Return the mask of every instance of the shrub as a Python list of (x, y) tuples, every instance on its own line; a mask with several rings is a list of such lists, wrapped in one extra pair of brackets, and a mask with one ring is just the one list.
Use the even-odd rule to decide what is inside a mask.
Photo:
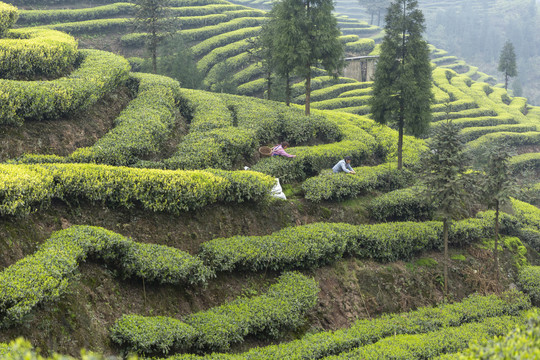
[(298, 273), (285, 273), (279, 277), (278, 282), (270, 287), (268, 293), (250, 298), (239, 298), (234, 301), (209, 310), (189, 315), (183, 323), (177, 320), (160, 317), (144, 317), (133, 315), (124, 315), (111, 329), (111, 336), (114, 341), (129, 348), (144, 352), (158, 350), (166, 352), (170, 349), (180, 349), (193, 346), (198, 349), (219, 350), (228, 349), (231, 344), (240, 342), (248, 335), (266, 334), (275, 337), (284, 329), (296, 328), (303, 324), (304, 316), (307, 311), (315, 306), (319, 289), (315, 281)]
[(70, 75), (53, 81), (36, 81), (30, 82), (6, 80), (0, 80), (0, 114), (1, 124), (21, 124), (26, 120), (34, 120), (55, 119), (73, 112), (83, 110), (127, 80), (129, 69), (129, 63), (123, 58), (111, 53), (95, 50), (80, 50), (84, 58), (79, 68)]
[(120, 267), (126, 276), (136, 276), (163, 283), (174, 283), (189, 282), (194, 284), (205, 283), (214, 273), (204, 266), (201, 261), (180, 250), (157, 245), (136, 243), (120, 235), (101, 228), (86, 226), (74, 226), (68, 229), (56, 232), (43, 244), (35, 254), (26, 257), (0, 272), (0, 305), (1, 325), (9, 325), (14, 322), (18, 322), (39, 303), (57, 300), (66, 290), (73, 274), (77, 270), (79, 262), (91, 257), (112, 263)]
[(368, 209), (371, 217), (377, 221), (423, 221), (431, 219), (435, 209), (428, 203), (422, 194), (422, 190), (418, 188), (408, 188), (406, 189), (396, 190), (383, 195), (376, 198), (369, 204)]
[(70, 201), (78, 199), (84, 199), (122, 206), (129, 208), (138, 205), (150, 211), (165, 211), (178, 214), (182, 212), (197, 209), (216, 202), (229, 202), (260, 201), (266, 198), (275, 182), (274, 178), (258, 173), (247, 171), (231, 174), (223, 171), (220, 176), (204, 171), (176, 171), (153, 169), (140, 169), (87, 164), (44, 164), (42, 165), (2, 165), (0, 174), (4, 174), (3, 187), (0, 187), (0, 214), (5, 215), (27, 214), (31, 208), (45, 203), (54, 197)]
[(13, 26), (17, 20), (19, 16), (18, 9), (14, 6), (0, 1), (0, 39), (4, 36), (7, 30)]
[[(487, 134), (494, 133), (530, 133), (536, 130), (536, 126), (534, 125), (511, 124), (509, 125), (504, 125), (481, 127), (471, 127), (460, 130), (463, 136), (465, 141), (469, 142), (477, 139)], [(494, 137), (495, 138), (501, 139), (501, 134)], [(493, 141), (488, 140), (490, 143)], [(482, 140), (484, 143), (486, 140)], [(473, 146), (477, 146), (476, 144)]]
[(424, 334), (410, 335), (401, 335), (393, 337), (388, 337), (373, 344), (358, 348), (349, 352), (345, 352), (341, 354), (327, 358), (328, 360), (349, 359), (404, 359), (429, 359), (442, 354), (456, 352), (466, 348), (470, 341), (484, 341), (490, 339), (494, 336), (503, 335), (515, 327), (524, 323), (524, 315), (515, 317), (507, 316), (483, 319), (478, 323), (466, 324), (456, 328), (452, 328), (442, 329)]
[(519, 155), (515, 156), (510, 159), (510, 164), (512, 168), (512, 172), (515, 174), (523, 171), (531, 169), (537, 171), (540, 167), (540, 153), (526, 153)]
[(0, 47), (2, 51), (0, 54), (0, 78), (7, 79), (23, 79), (39, 77), (56, 77), (63, 74), (74, 66), (78, 56), (77, 41), (70, 35), (53, 30), (39, 29), (16, 29), (8, 32), (9, 38), (4, 39), (0, 39)]
[(131, 16), (134, 11), (134, 5), (130, 3), (122, 2), (108, 5), (79, 9), (65, 9), (43, 10), (26, 10), (21, 12), (18, 22), (18, 25), (41, 25), (62, 22), (72, 22), (92, 20), (106, 18), (111, 18), (123, 16)]
[(459, 329), (463, 325), (489, 319), (500, 317), (506, 315), (516, 316), (524, 309), (530, 308), (530, 302), (526, 296), (520, 293), (505, 293), (501, 298), (494, 295), (486, 296), (473, 295), (463, 301), (452, 304), (444, 304), (437, 307), (425, 307), (407, 313), (397, 314), (385, 314), (378, 318), (371, 320), (364, 319), (356, 321), (350, 328), (338, 330), (333, 332), (329, 331), (309, 334), (298, 340), (271, 346), (254, 348), (245, 353), (237, 354), (214, 354), (203, 357), (192, 355), (179, 355), (168, 358), (171, 360), (179, 360), (212, 359), (219, 360), (262, 359), (276, 359), (305, 360), (320, 359), (374, 343), (386, 338), (387, 342), (404, 334), (420, 334), (427, 333), (442, 329)]
[(540, 266), (524, 266), (521, 270), (519, 274), (518, 279), (520, 286), (525, 293), (529, 294), (534, 304), (540, 304)]
[(399, 171), (393, 164), (389, 163), (371, 167), (366, 167), (356, 168), (356, 174), (352, 175), (344, 173), (340, 173), (334, 174), (330, 172), (322, 174), (308, 179), (301, 185), (305, 193), (305, 198), (314, 202), (319, 202), (323, 200), (342, 200), (358, 196), (374, 190), (391, 191), (405, 186), (412, 181), (412, 174), (409, 170)]
[(136, 99), (132, 100), (115, 121), (116, 126), (103, 137), (98, 140), (92, 147), (78, 149), (70, 155), (69, 159), (76, 162), (93, 162), (114, 165), (131, 165), (141, 157), (156, 153), (160, 150), (160, 146), (168, 136), (174, 125), (176, 118), (176, 101), (179, 97), (180, 85), (177, 81), (161, 76), (145, 74), (132, 74), (132, 79), (138, 82), (138, 93)]
[(515, 359), (534, 359), (540, 357), (540, 324), (538, 318), (538, 312), (531, 312), (528, 316), (527, 324), (519, 326), (505, 335), (498, 336), (494, 338), (481, 341), (472, 342), (469, 348), (460, 353), (450, 356), (442, 357), (439, 359), (480, 360)]
[(48, 203), (54, 195), (54, 177), (43, 169), (27, 166), (17, 166), (0, 164), (0, 215), (24, 215), (28, 214), (34, 209), (42, 204)]
[[(336, 261), (346, 253), (362, 258), (368, 258), (384, 262), (409, 259), (418, 252), (440, 248), (442, 244), (442, 222), (431, 221), (422, 223), (412, 222), (402, 222), (355, 226), (346, 224), (335, 224), (319, 223), (283, 229), (268, 236), (237, 236), (229, 238), (217, 238), (202, 244), (200, 255), (205, 261), (218, 271), (246, 270), (257, 271), (269, 269), (274, 270), (297, 268), (312, 268)], [(457, 222), (450, 230), (450, 243), (457, 246), (469, 245), (491, 235), (493, 223), (489, 216), (478, 219), (468, 219)], [(511, 231), (508, 226), (503, 226), (502, 230), (505, 234)]]

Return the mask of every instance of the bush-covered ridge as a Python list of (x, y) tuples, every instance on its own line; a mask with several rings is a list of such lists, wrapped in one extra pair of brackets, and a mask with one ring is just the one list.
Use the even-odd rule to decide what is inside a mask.
[(47, 205), (52, 198), (59, 198), (68, 202), (78, 199), (86, 199), (91, 201), (111, 204), (128, 208), (138, 205), (150, 211), (164, 211), (178, 214), (182, 212), (197, 209), (216, 202), (230, 202), (261, 201), (267, 197), (275, 182), (274, 178), (253, 171), (232, 172), (222, 171), (218, 172), (204, 171), (176, 171), (152, 169), (140, 169), (88, 164), (0, 165), (0, 177), (4, 180), (0, 184), (0, 215), (23, 215)]
[(240, 298), (215, 308), (189, 315), (182, 322), (173, 318), (161, 317), (144, 317), (136, 315), (125, 315), (120, 318), (111, 329), (111, 339), (122, 347), (142, 353), (164, 353), (197, 349), (202, 350), (227, 350), (231, 344), (242, 342), (247, 335), (269, 335), (276, 338), (284, 329), (294, 329), (303, 324), (305, 313), (316, 305), (319, 288), (314, 280), (299, 273), (290, 272), (282, 275), (278, 278), (277, 283), (271, 286), (265, 294), (249, 298)]
[(0, 272), (0, 325), (5, 326), (20, 321), (39, 303), (57, 300), (64, 293), (80, 263), (89, 257), (118, 266), (125, 277), (134, 276), (164, 284), (190, 283), (195, 284), (205, 283), (214, 273), (198, 259), (186, 253), (173, 248), (158, 245), (137, 243), (120, 235), (101, 228), (86, 226), (74, 226), (68, 229), (56, 232), (44, 243), (36, 253), (23, 259)]

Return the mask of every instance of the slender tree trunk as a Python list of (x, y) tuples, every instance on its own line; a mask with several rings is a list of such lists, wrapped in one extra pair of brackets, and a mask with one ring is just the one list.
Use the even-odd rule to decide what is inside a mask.
[(400, 119), (398, 127), (399, 127), (398, 132), (398, 146), (397, 150), (398, 154), (398, 159), (397, 170), (401, 170), (403, 166), (403, 146), (404, 126), (403, 121), (404, 120)]
[(371, 11), (370, 14), (371, 16), (370, 25), (373, 25), (374, 17), (374, 11)]
[(288, 71), (286, 74), (286, 105), (289, 106), (290, 106), (291, 89), (290, 82), (290, 75)]
[(497, 294), (499, 291), (499, 273), (498, 252), (499, 228), (499, 202), (500, 201), (496, 200), (495, 215), (495, 238), (493, 255), (494, 257), (494, 264), (495, 280)]
[(377, 26), (380, 26), (381, 12), (379, 8), (378, 13), (378, 19)]
[(447, 299), (448, 293), (448, 257), (449, 259), (448, 252), (448, 241), (449, 225), (449, 221), (446, 217), (443, 221), (443, 230), (444, 252), (444, 265), (443, 269), (444, 283), (444, 295), (445, 299)]
[(506, 71), (505, 76), (505, 90), (507, 90), (508, 86), (508, 75)]
[(305, 115), (309, 116), (310, 114), (310, 102), (311, 82), (311, 74), (310, 65), (308, 62), (308, 73), (306, 79), (305, 88), (306, 92), (305, 105)]
[(157, 74), (157, 44), (158, 40), (157, 37), (157, 33), (155, 29), (153, 29), (152, 32), (151, 44), (150, 48), (152, 59), (152, 69), (154, 74)]
[(267, 82), (267, 99), (270, 100), (271, 98), (271, 89), (272, 81), (271, 77), (272, 73), (269, 71), (267, 74), (266, 80)]

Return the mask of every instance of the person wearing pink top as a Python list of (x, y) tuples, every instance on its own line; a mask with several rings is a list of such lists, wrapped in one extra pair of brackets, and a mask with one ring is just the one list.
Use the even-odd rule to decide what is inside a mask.
[(287, 153), (285, 150), (289, 145), (289, 143), (285, 141), (273, 148), (271, 154), (273, 156), (283, 156), (287, 157), (292, 158), (296, 157), (296, 155), (292, 155)]

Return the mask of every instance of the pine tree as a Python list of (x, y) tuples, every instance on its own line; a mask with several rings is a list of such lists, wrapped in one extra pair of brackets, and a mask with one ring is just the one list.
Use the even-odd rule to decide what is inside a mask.
[(381, 52), (375, 73), (373, 92), (370, 104), (373, 117), (378, 123), (396, 125), (399, 133), (398, 142), (398, 169), (402, 169), (403, 137), (405, 130), (413, 135), (418, 136), (426, 133), (429, 127), (431, 119), (431, 104), (434, 98), (432, 91), (432, 71), (429, 56), (429, 50), (427, 42), (422, 38), (422, 34), (425, 29), (424, 17), (415, 0), (396, 0), (391, 4), (386, 17), (385, 35), (381, 45)]
[(337, 20), (333, 14), (334, 5), (332, 0), (282, 0), (274, 3), (270, 20), (274, 25), (267, 27), (273, 33), (272, 50), (273, 63), (276, 72), (285, 78), (288, 83), (292, 70), (296, 74), (305, 79), (305, 89), (306, 93), (305, 110), (306, 115), (310, 115), (311, 71), (311, 67), (320, 65), (330, 73), (336, 75), (344, 67), (344, 51), (343, 46), (339, 39), (340, 32), (337, 26)]
[(387, 8), (388, 8), (391, 2), (390, 0), (359, 0), (359, 4), (366, 9), (369, 13), (371, 17), (370, 24), (373, 24), (374, 16), (377, 13), (377, 26), (380, 26), (380, 22), (381, 16), (385, 16)]
[(423, 179), (427, 201), (435, 206), (437, 216), (443, 221), (444, 263), (444, 289), (445, 297), (448, 292), (448, 243), (449, 231), (452, 221), (468, 215), (469, 206), (473, 199), (471, 194), (475, 193), (470, 190), (470, 184), (474, 183), (467, 171), (468, 159), (465, 152), (465, 143), (460, 133), (460, 129), (449, 120), (437, 127), (433, 135), (428, 142), (429, 149), (423, 153), (420, 162), (423, 167)]
[(504, 73), (505, 81), (505, 89), (508, 90), (508, 81), (509, 77), (514, 77), (518, 75), (516, 61), (516, 57), (513, 44), (507, 40), (502, 50), (500, 55), (498, 67), (498, 71)]
[(483, 196), (487, 205), (495, 210), (494, 231), (495, 229), (495, 240), (493, 253), (494, 261), (494, 268), (497, 290), (499, 290), (499, 274), (498, 253), (499, 231), (499, 217), (500, 207), (509, 201), (512, 194), (516, 191), (515, 183), (511, 174), (510, 163), (510, 159), (511, 155), (507, 148), (503, 147), (488, 147), (486, 150), (488, 159), (484, 171), (485, 175), (483, 184)]
[(152, 60), (152, 69), (153, 73), (157, 73), (157, 57), (158, 47), (161, 42), (176, 31), (170, 13), (170, 0), (134, 0), (135, 10), (133, 21), (133, 30), (147, 33), (146, 45)]

